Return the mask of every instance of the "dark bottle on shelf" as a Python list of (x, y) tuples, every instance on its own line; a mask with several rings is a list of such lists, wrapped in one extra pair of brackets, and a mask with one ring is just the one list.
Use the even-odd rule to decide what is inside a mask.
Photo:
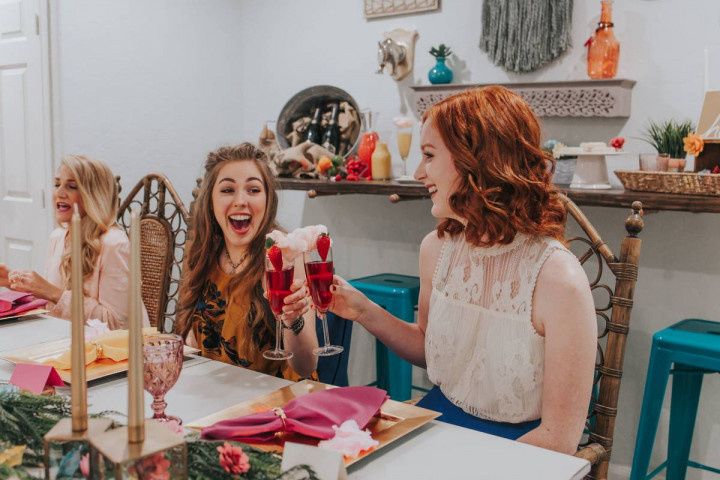
[(338, 124), (339, 110), (339, 106), (337, 103), (332, 105), (332, 112), (330, 121), (323, 135), (322, 146), (334, 154), (339, 152), (340, 138), (340, 130)]
[(317, 144), (321, 144), (322, 139), (321, 118), (321, 111), (320, 107), (316, 107), (313, 116), (312, 120), (307, 130), (307, 135), (306, 140), (310, 141)]

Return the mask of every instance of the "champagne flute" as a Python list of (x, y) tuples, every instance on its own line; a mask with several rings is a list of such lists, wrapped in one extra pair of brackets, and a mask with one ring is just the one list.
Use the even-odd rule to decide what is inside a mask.
[(325, 236), (320, 237), (317, 244), (321, 244), (323, 237), (328, 239), (326, 242), (326, 250), (320, 245), (320, 249), (324, 255), (319, 252), (317, 248), (303, 253), (307, 280), (313, 303), (316, 307), (317, 315), (321, 320), (323, 335), (323, 345), (313, 350), (314, 354), (320, 356), (329, 356), (341, 353), (343, 350), (343, 346), (333, 345), (330, 344), (327, 322), (327, 310), (332, 300), (332, 293), (331, 288), (334, 272), (332, 250), (329, 244), (329, 237)]
[(397, 179), (399, 181), (413, 181), (414, 179), (407, 174), (407, 158), (409, 154), (412, 140), (412, 126), (398, 126), (396, 136), (398, 149), (402, 162), (402, 176)]
[(275, 323), (276, 327), (275, 336), (275, 348), (263, 352), (263, 357), (272, 360), (285, 360), (292, 357), (293, 353), (282, 349), (282, 320), (284, 301), (287, 296), (291, 294), (290, 288), (294, 278), (294, 265), (277, 265), (282, 268), (277, 268), (269, 258), (265, 254), (266, 280), (268, 298), (271, 309), (275, 317)]
[(268, 149), (272, 152), (282, 150), (278, 139), (277, 126), (277, 122), (273, 120), (266, 120), (264, 128), (261, 133), (259, 141), (260, 146)]

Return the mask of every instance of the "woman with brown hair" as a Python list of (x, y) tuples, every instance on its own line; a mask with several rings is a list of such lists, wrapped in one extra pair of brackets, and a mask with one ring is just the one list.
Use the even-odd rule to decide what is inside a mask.
[(360, 323), (403, 358), (426, 369), (435, 387), (419, 404), (443, 413), (442, 420), (569, 454), (575, 452), (582, 433), (592, 387), (597, 333), (592, 296), (584, 269), (563, 242), (566, 213), (551, 182), (553, 162), (540, 150), (540, 125), (529, 107), (518, 95), (502, 87), (494, 86), (462, 92), (439, 102), (424, 114), (421, 138), (422, 160), (414, 176), (428, 188), (432, 203), (431, 214), (440, 220), (437, 229), (425, 237), (420, 248), (420, 290), (418, 320), (414, 325), (398, 320), (336, 276), (332, 312)]
[(278, 202), (275, 180), (270, 171), (265, 154), (248, 142), (232, 147), (223, 147), (208, 154), (205, 164), (205, 173), (193, 211), (191, 242), (186, 252), (185, 267), (180, 295), (180, 309), (176, 331), (186, 338), (187, 343), (198, 347), (204, 356), (272, 375), (294, 380), (310, 376), (315, 369), (317, 361), (312, 351), (317, 345), (313, 317), (309, 309), (310, 301), (303, 275), (302, 256), (296, 262), (296, 278), (283, 308), (283, 338), (286, 349), (294, 354), (287, 362), (264, 359), (261, 352), (275, 344), (275, 319), (264, 296), (265, 246), (266, 234), (277, 228), (276, 217)]

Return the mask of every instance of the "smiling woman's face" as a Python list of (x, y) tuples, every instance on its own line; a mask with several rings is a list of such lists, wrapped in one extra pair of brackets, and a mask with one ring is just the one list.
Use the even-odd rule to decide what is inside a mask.
[(256, 235), (265, 215), (267, 200), (267, 193), (260, 170), (252, 160), (240, 160), (228, 162), (220, 168), (212, 193), (212, 205), (215, 219), (223, 231), (226, 246), (231, 250), (247, 248)]
[(459, 175), (452, 160), (450, 152), (442, 139), (438, 131), (429, 120), (423, 125), (421, 133), (421, 143), (422, 159), (414, 175), (415, 179), (423, 183), (428, 190), (433, 204), (431, 214), (437, 218), (451, 218), (462, 221), (450, 207), (449, 198), (456, 190), (459, 184)]
[(70, 222), (72, 217), (73, 209), (73, 204), (77, 204), (81, 217), (85, 214), (84, 208), (81, 195), (78, 189), (78, 185), (76, 180), (69, 169), (65, 166), (61, 165), (54, 180), (53, 202), (56, 222), (60, 224)]

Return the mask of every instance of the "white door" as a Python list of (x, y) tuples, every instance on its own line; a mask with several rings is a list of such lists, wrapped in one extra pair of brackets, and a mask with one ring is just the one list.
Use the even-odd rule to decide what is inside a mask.
[(40, 33), (40, 0), (0, 0), (0, 262), (5, 263), (11, 268), (31, 268), (42, 272), (49, 230), (49, 211), (43, 203), (49, 175), (48, 142), (46, 132), (49, 124), (48, 101), (43, 75), (43, 45)]

